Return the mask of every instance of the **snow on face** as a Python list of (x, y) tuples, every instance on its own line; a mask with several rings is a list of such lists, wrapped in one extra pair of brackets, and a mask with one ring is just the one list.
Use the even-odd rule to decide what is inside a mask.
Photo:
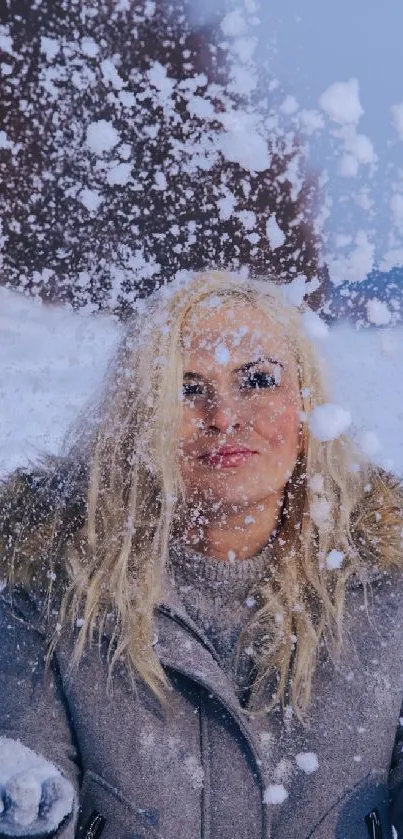
[(215, 348), (214, 355), (215, 359), (218, 364), (222, 364), (224, 365), (228, 363), (230, 359), (230, 353), (227, 347), (224, 343), (218, 343)]
[[(92, 391), (99, 386), (108, 358), (117, 341), (118, 331), (115, 322), (104, 317), (93, 319), (83, 309), (80, 316), (62, 308), (37, 305), (39, 302), (0, 288), (0, 346), (2, 361), (2, 381), (3, 407), (0, 419), (0, 473), (3, 474), (19, 465), (25, 465), (28, 457), (32, 458), (37, 451), (56, 453), (67, 428)], [(335, 388), (335, 396), (341, 405), (349, 405), (360, 434), (359, 443), (380, 465), (394, 457), (393, 469), (399, 474), (403, 473), (403, 431), (400, 411), (403, 398), (403, 383), (401, 372), (403, 361), (403, 331), (398, 328), (356, 330), (350, 325), (344, 324), (331, 328), (325, 346)], [(323, 476), (315, 475), (311, 480), (311, 491), (319, 496), (324, 492)], [(244, 324), (239, 330), (233, 330), (234, 346), (247, 334)], [(85, 290), (89, 282), (88, 275), (84, 273), (80, 281)], [(30, 405), (29, 416), (24, 408)]]
[[(267, 315), (248, 304), (237, 303), (232, 309), (226, 306), (200, 306), (189, 320), (183, 339), (184, 351), (183, 417), (179, 445), (182, 477), (188, 497), (194, 497), (209, 509), (214, 505), (228, 509), (229, 505), (241, 504), (245, 512), (245, 526), (253, 521), (247, 514), (247, 508), (253, 503), (266, 503), (269, 496), (281, 497), (286, 483), (294, 469), (300, 445), (300, 397), (297, 365), (285, 338), (283, 326), (268, 319)], [(220, 456), (216, 457), (213, 452), (232, 445), (250, 453), (228, 469)]]

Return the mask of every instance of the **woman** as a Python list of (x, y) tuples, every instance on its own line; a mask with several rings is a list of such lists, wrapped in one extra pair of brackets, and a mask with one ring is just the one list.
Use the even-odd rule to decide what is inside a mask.
[(114, 839), (249, 839), (303, 837), (349, 839), (388, 836), (386, 776), (402, 694), (402, 493), (397, 484), (361, 460), (351, 441), (322, 427), (320, 406), (327, 401), (320, 362), (304, 331), (299, 311), (287, 305), (276, 285), (212, 271), (162, 289), (141, 307), (128, 327), (92, 422), (85, 420), (66, 456), (34, 476), (12, 476), (2, 495), (4, 577), (9, 581), (2, 593), (1, 709), (3, 808), (1, 829), (6, 836), (49, 835), (61, 824), (57, 836)]

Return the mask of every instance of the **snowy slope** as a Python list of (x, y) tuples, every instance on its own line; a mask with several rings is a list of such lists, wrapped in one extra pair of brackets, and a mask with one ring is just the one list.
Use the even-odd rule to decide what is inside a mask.
[[(106, 316), (97, 317), (73, 314), (66, 309), (50, 307), (0, 288), (0, 392), (2, 411), (0, 417), (0, 472), (4, 473), (36, 456), (41, 451), (56, 452), (67, 426), (101, 380), (107, 360), (119, 334), (115, 323)], [(370, 455), (379, 462), (403, 475), (403, 328), (355, 330), (351, 325), (340, 324), (320, 344), (330, 361), (335, 399), (350, 410), (356, 433)]]
[(33, 459), (40, 452), (56, 452), (67, 427), (100, 381), (117, 335), (116, 325), (104, 316), (92, 318), (74, 314), (63, 308), (45, 306), (39, 302), (0, 288), (0, 397), (2, 405), (0, 417), (0, 474)]

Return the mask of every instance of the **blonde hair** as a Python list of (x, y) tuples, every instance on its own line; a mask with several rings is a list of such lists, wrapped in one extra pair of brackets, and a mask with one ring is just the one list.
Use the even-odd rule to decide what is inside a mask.
[[(287, 303), (280, 288), (268, 280), (252, 280), (233, 273), (210, 271), (177, 281), (139, 304), (137, 313), (130, 321), (107, 378), (93, 433), (80, 433), (68, 456), (74, 460), (85, 458), (88, 464), (86, 515), (84, 525), (67, 539), (63, 550), (68, 562), (70, 584), (61, 604), (61, 622), (80, 623), (73, 660), (78, 663), (88, 642), (101, 635), (108, 615), (113, 614), (113, 631), (109, 649), (110, 669), (123, 656), (132, 675), (140, 676), (159, 697), (163, 696), (168, 680), (153, 648), (155, 606), (163, 598), (162, 581), (174, 522), (183, 505), (183, 492), (177, 455), (177, 442), (182, 410), (181, 393), (182, 379), (181, 336), (190, 313), (203, 302), (215, 298), (235, 303), (242, 301), (256, 307), (281, 324), (298, 367), (303, 411), (308, 418), (314, 407), (328, 401), (321, 362), (301, 326), (299, 310)], [(312, 679), (321, 642), (325, 642), (332, 657), (337, 655), (342, 642), (345, 596), (350, 580), (356, 576), (365, 581), (366, 570), (376, 561), (382, 567), (400, 563), (401, 499), (397, 486), (362, 461), (353, 443), (344, 435), (323, 443), (314, 437), (305, 421), (303, 452), (285, 489), (282, 526), (275, 544), (275, 556), (269, 579), (259, 588), (259, 609), (245, 630), (242, 642), (255, 642), (255, 678), (253, 687), (256, 697), (263, 685), (274, 684), (271, 702), (290, 702), (299, 715), (310, 702)], [(333, 548), (344, 554), (343, 566), (336, 572), (327, 568), (326, 557)]]

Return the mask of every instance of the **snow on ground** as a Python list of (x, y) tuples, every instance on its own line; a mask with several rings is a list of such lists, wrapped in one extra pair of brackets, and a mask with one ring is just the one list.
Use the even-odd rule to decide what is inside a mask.
[[(99, 384), (118, 335), (116, 324), (105, 315), (97, 317), (72, 313), (67, 309), (51, 307), (0, 288), (0, 396), (2, 404), (0, 419), (0, 473), (4, 473), (35, 458), (41, 452), (56, 452), (68, 425)], [(354, 432), (371, 458), (403, 475), (403, 327), (357, 330), (351, 325), (344, 323), (332, 328), (328, 336), (320, 339), (320, 346), (330, 362), (333, 387), (332, 399), (351, 414)]]
[(332, 329), (324, 345), (330, 367), (334, 395), (338, 402), (351, 413), (354, 434), (369, 458), (403, 476), (403, 327), (355, 329), (352, 324), (342, 323)]
[(35, 458), (40, 453), (57, 451), (68, 425), (100, 382), (117, 336), (116, 324), (104, 316), (92, 317), (75, 314), (65, 308), (42, 305), (37, 299), (30, 299), (0, 288), (0, 396), (2, 407), (0, 415), (0, 473), (4, 473)]

